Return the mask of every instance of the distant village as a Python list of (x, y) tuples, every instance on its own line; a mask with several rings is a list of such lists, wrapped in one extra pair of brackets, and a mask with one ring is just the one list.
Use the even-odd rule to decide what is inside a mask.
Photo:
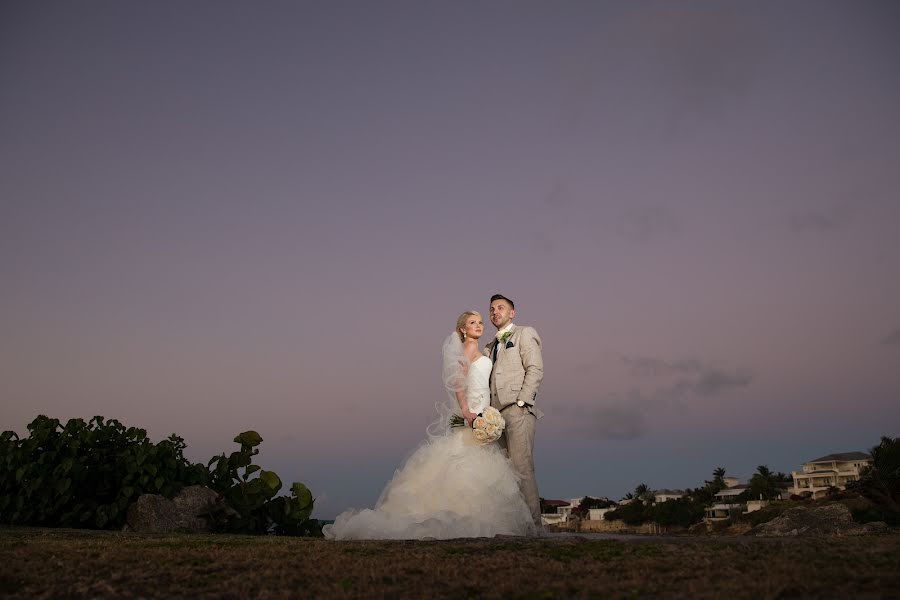
[[(683, 503), (699, 498), (703, 501), (703, 512), (695, 522), (709, 525), (739, 515), (757, 511), (774, 501), (792, 499), (820, 499), (845, 489), (848, 483), (859, 480), (861, 469), (872, 464), (872, 455), (862, 452), (849, 452), (828, 455), (803, 463), (800, 471), (793, 471), (790, 476), (780, 473), (772, 473), (764, 466), (746, 483), (726, 474), (724, 469), (715, 470), (713, 481), (706, 481), (706, 487), (695, 490), (667, 489), (652, 490), (642, 484), (635, 491), (616, 501), (604, 497), (584, 496), (567, 500), (541, 499), (542, 523), (549, 528), (606, 531), (616, 531), (629, 527), (628, 519), (619, 513), (627, 512), (629, 504), (637, 503), (648, 506), (675, 501)], [(643, 528), (649, 532), (660, 527), (655, 523), (646, 523)], [(762, 489), (766, 493), (754, 494)]]

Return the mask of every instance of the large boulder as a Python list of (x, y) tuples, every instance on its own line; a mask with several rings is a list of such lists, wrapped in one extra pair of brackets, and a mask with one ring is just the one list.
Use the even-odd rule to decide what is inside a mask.
[(128, 508), (126, 516), (126, 529), (138, 532), (208, 532), (210, 528), (207, 520), (201, 516), (206, 513), (217, 503), (218, 493), (203, 486), (196, 485), (186, 487), (176, 496), (170, 500), (160, 495), (150, 494), (143, 494)]
[(853, 536), (865, 535), (885, 531), (888, 527), (882, 522), (859, 524), (853, 521), (849, 510), (845, 505), (837, 503), (827, 505), (807, 507), (801, 506), (785, 510), (781, 515), (750, 530), (747, 534), (759, 537), (820, 537)]

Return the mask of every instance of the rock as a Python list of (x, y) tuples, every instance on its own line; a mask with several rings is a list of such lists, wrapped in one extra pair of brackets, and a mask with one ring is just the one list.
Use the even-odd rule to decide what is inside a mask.
[(788, 509), (779, 516), (750, 530), (747, 534), (758, 537), (822, 537), (853, 536), (866, 535), (887, 530), (887, 525), (883, 522), (860, 524), (854, 522), (848, 509), (844, 504), (834, 503), (829, 505), (808, 507), (802, 506)]
[(209, 510), (218, 501), (218, 493), (203, 486), (196, 485), (185, 487), (172, 501), (160, 495), (150, 494), (143, 494), (128, 508), (126, 516), (126, 529), (138, 532), (208, 532), (210, 528), (207, 520), (200, 516)]
[(708, 524), (704, 521), (702, 521), (691, 525), (688, 529), (688, 533), (692, 535), (705, 535), (709, 532), (710, 528)]

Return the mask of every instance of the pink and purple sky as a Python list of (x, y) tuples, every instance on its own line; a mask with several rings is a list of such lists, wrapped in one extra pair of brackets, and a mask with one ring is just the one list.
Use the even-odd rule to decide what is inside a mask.
[(535, 465), (544, 497), (619, 496), (643, 481), (655, 488), (697, 486), (718, 466), (746, 478), (762, 463), (786, 472), (824, 453), (865, 450), (900, 429), (900, 16), (896, 2), (645, 2), (3, 2), (0, 17), (0, 428), (19, 431), (39, 413), (65, 419), (99, 414), (146, 428), (155, 441), (177, 431), (195, 461), (232, 448), (235, 433), (254, 428), (265, 438), (258, 463), (314, 490), (319, 518), (374, 503), (386, 479), (420, 441), (442, 392), (440, 344), (463, 309), (487, 309), (490, 294), (501, 292), (517, 301), (517, 322), (535, 326), (543, 337), (546, 374), (538, 399), (547, 416), (539, 423)]

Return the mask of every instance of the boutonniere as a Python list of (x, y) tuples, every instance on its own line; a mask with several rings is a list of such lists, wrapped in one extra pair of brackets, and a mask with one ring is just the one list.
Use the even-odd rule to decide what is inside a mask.
[(501, 334), (499, 332), (496, 336), (497, 340), (505, 345), (508, 340), (512, 335), (513, 331), (506, 331)]

